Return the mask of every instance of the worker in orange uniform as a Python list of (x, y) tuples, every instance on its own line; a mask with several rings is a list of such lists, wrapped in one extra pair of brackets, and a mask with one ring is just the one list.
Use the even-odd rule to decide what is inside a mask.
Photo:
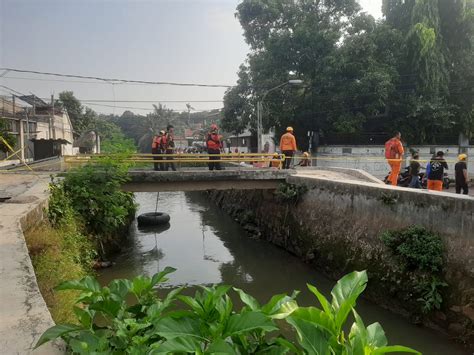
[[(152, 144), (152, 148), (153, 160), (163, 160), (161, 159), (163, 158), (158, 155), (163, 154), (163, 138), (165, 135), (165, 133), (162, 129), (159, 133), (159, 135), (155, 135), (153, 138)], [(154, 163), (154, 169), (155, 171), (164, 170), (164, 164), (162, 163)]]
[[(209, 155), (211, 155), (208, 160), (220, 160), (220, 153), (223, 146), (222, 143), (221, 136), (218, 135), (218, 128), (216, 124), (212, 124), (210, 128), (210, 132), (208, 134), (206, 142), (207, 150)], [(208, 167), (209, 165), (209, 170), (223, 170), (219, 162), (209, 162)]]
[(401, 133), (397, 132), (394, 137), (389, 140), (385, 143), (385, 156), (389, 165), (390, 165), (391, 171), (390, 176), (389, 174), (388, 180), (392, 186), (397, 186), (399, 173), (401, 168), (402, 158), (404, 153), (404, 149), (401, 140)]
[(283, 134), (280, 140), (280, 148), (281, 152), (285, 155), (285, 159), (283, 169), (289, 169), (291, 164), (292, 158), (297, 149), (296, 140), (293, 134), (293, 128), (291, 127), (287, 127), (286, 132), (287, 133)]

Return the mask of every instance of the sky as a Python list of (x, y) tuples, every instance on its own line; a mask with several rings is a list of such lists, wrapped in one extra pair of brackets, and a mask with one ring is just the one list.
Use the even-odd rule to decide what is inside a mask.
[[(234, 15), (238, 0), (0, 0), (0, 67), (109, 78), (140, 80), (233, 85), (236, 81), (238, 68), (244, 61), (249, 49), (244, 40), (241, 27)], [(186, 103), (168, 101), (217, 101), (213, 102), (191, 102), (191, 106), (197, 110), (221, 108), (225, 88), (211, 88), (85, 83), (78, 79), (68, 79), (0, 71), (0, 84), (24, 94), (33, 93), (39, 97), (48, 98), (65, 90), (71, 90), (80, 100), (133, 100), (152, 101), (176, 110), (186, 110)], [(120, 114), (129, 107), (131, 111), (144, 114), (152, 110), (152, 103), (97, 102), (87, 105), (98, 112)], [(364, 9), (376, 17), (381, 17), (381, 0), (359, 0)], [(8, 90), (0, 86), (0, 95), (8, 94)]]

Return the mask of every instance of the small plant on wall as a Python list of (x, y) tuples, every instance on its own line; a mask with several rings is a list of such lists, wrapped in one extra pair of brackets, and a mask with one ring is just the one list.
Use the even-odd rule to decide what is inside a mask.
[(440, 309), (443, 300), (441, 292), (442, 288), (447, 287), (447, 285), (442, 279), (442, 274), (444, 263), (443, 255), (444, 251), (443, 243), (439, 235), (419, 226), (411, 226), (407, 228), (399, 230), (386, 231), (381, 235), (381, 239), (391, 252), (397, 259), (405, 273), (409, 273), (415, 276), (414, 292), (417, 296), (416, 300), (419, 304), (421, 313), (426, 314), (436, 309)]
[(298, 185), (286, 183), (281, 183), (275, 193), (276, 197), (281, 202), (289, 204), (294, 204), (298, 203), (301, 198), (308, 190), (306, 186), (302, 185)]

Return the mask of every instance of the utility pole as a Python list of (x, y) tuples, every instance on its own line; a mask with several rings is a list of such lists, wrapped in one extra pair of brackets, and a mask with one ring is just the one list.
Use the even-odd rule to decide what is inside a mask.
[(263, 95), (260, 100), (257, 101), (257, 149), (258, 149), (257, 153), (260, 153), (262, 150), (262, 141), (263, 127), (262, 120), (263, 106), (263, 102), (269, 93), (270, 93), (287, 85), (298, 86), (302, 85), (304, 81), (297, 79), (293, 79), (276, 86), (266, 91)]
[(27, 125), (26, 132), (26, 136), (27, 154), (27, 158), (29, 158), (29, 147), (30, 131), (29, 122), (29, 118), (26, 106), (24, 109), (24, 111), (26, 118), (26, 127)]
[(258, 101), (257, 104), (257, 153), (260, 153), (262, 150), (262, 135), (263, 131), (262, 122), (262, 116), (263, 106), (262, 101)]
[(52, 135), (53, 139), (56, 139), (56, 134), (54, 118), (54, 94), (52, 94), (51, 97), (51, 105), (52, 109), (51, 116), (51, 123)]
[(312, 145), (314, 132), (312, 131), (308, 131), (307, 134), (309, 140), (308, 145), (308, 150), (311, 155), (312, 152)]
[[(22, 119), (20, 117), (19, 122), (19, 142), (21, 151), (20, 154), (21, 160), (23, 160), (24, 162), (25, 156), (25, 142), (24, 127), (24, 123)], [(15, 95), (12, 95), (12, 109), (13, 123), (17, 122), (16, 121), (16, 108)]]

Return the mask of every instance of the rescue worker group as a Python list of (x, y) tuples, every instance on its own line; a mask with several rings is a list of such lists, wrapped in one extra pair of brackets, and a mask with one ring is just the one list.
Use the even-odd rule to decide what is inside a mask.
[[(169, 124), (165, 130), (161, 130), (158, 135), (154, 136), (152, 142), (152, 151), (155, 171), (176, 171), (176, 166), (174, 162), (174, 157), (172, 156), (175, 152), (174, 133), (174, 127)], [(280, 148), (282, 155), (278, 153), (274, 153), (272, 158), (269, 163), (269, 167), (281, 169), (287, 169), (291, 168), (292, 160), (297, 150), (296, 140), (294, 136), (292, 127), (287, 127), (286, 133), (282, 135), (280, 142)], [(223, 170), (220, 160), (221, 160), (220, 154), (223, 152), (223, 138), (219, 133), (217, 124), (212, 124), (206, 138), (206, 147), (209, 157), (208, 170)], [(296, 166), (311, 166), (311, 160), (308, 152), (304, 152), (302, 158)], [(233, 152), (238, 154), (238, 151)]]
[[(393, 186), (404, 186), (412, 188), (426, 188), (433, 191), (442, 191), (444, 185), (449, 185), (449, 179), (444, 171), (448, 169), (448, 165), (444, 157), (445, 153), (443, 151), (439, 151), (432, 155), (425, 168), (425, 173), (421, 172), (421, 161), (417, 152), (412, 152), (409, 166), (404, 177), (400, 172), (403, 159), (404, 151), (400, 132), (396, 132), (394, 136), (385, 143), (385, 157), (391, 169), (390, 173), (387, 177), (385, 181)], [(469, 193), (468, 185), (467, 158), (467, 154), (459, 154), (457, 162), (454, 167), (455, 175), (455, 190), (457, 194), (462, 193), (466, 195)], [(444, 183), (447, 179), (447, 184)]]
[[(442, 151), (435, 152), (426, 166), (426, 173), (422, 173), (421, 161), (417, 152), (412, 152), (409, 166), (405, 174), (400, 174), (401, 167), (405, 151), (401, 139), (401, 132), (396, 132), (393, 137), (385, 143), (385, 157), (390, 167), (390, 172), (386, 179), (386, 183), (395, 186), (401, 186), (415, 188), (424, 188), (435, 191), (442, 191), (446, 177), (445, 170), (449, 168)], [(174, 130), (173, 125), (168, 125), (166, 131), (162, 130), (152, 139), (152, 151), (154, 162), (154, 171), (176, 171), (173, 154), (175, 153)], [(286, 133), (281, 136), (279, 147), (282, 155), (274, 153), (267, 167), (281, 169), (291, 169), (294, 155), (298, 150), (293, 128), (287, 126)], [(223, 170), (220, 156), (223, 151), (223, 138), (219, 133), (217, 124), (212, 124), (209, 131), (205, 142), (208, 156), (208, 164), (209, 170)], [(455, 185), (456, 193), (468, 194), (467, 154), (460, 154), (455, 165)], [(312, 161), (308, 152), (304, 152), (297, 166), (308, 167), (312, 165)], [(235, 153), (239, 153), (236, 147)]]

